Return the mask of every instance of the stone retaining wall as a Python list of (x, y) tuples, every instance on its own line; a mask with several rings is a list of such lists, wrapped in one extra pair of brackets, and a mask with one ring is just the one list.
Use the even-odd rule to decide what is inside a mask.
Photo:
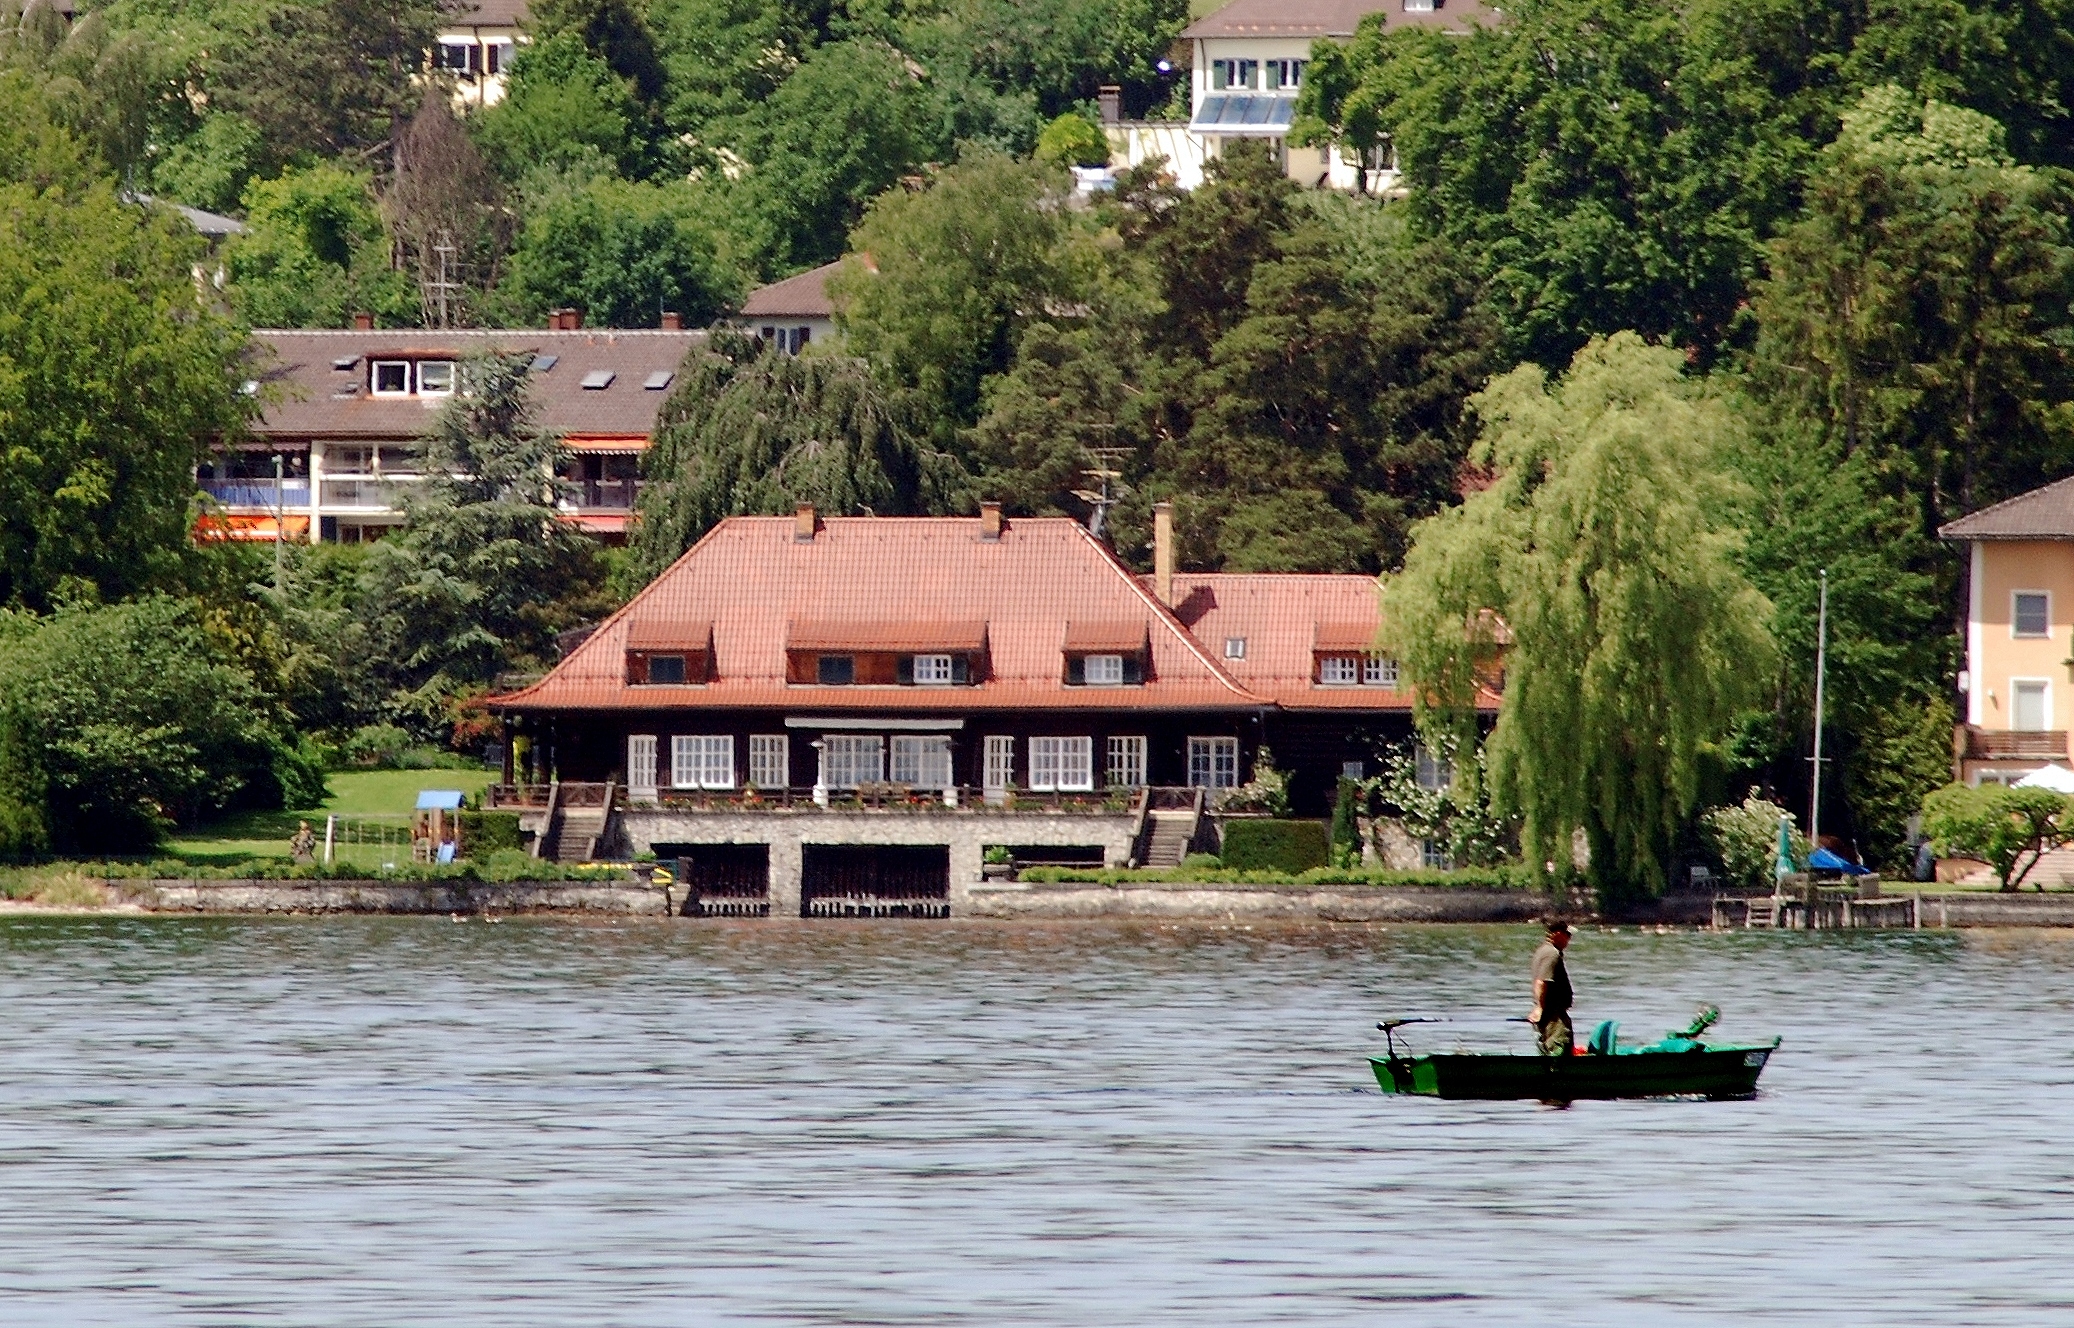
[(970, 889), (967, 916), (1035, 919), (1121, 917), (1359, 921), (1513, 923), (1534, 921), (1548, 909), (1546, 897), (1533, 891), (1478, 887), (1267, 885), (1144, 882), (1110, 886), (1080, 883), (975, 885)]
[(2024, 894), (1940, 894), (1920, 895), (1919, 918), (1922, 928), (2043, 927), (2074, 927), (2074, 893)]
[(109, 882), (128, 901), (155, 912), (235, 913), (365, 913), (388, 914), (560, 913), (632, 916), (666, 916), (670, 905), (663, 889), (637, 881), (563, 882), (400, 882), (369, 880), (193, 880), (161, 879)]

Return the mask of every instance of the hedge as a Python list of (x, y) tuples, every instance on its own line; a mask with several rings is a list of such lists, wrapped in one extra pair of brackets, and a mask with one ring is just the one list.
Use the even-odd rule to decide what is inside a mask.
[(1077, 883), (1119, 886), (1142, 883), (1284, 885), (1415, 886), (1469, 888), (1527, 889), (1533, 885), (1525, 868), (1513, 866), (1446, 870), (1319, 867), (1297, 874), (1275, 871), (1235, 869), (1211, 862), (1166, 869), (1118, 869), (1083, 867), (1032, 867), (1018, 872), (1020, 881), (1036, 883)]
[(1328, 864), (1331, 852), (1325, 823), (1305, 820), (1234, 819), (1224, 825), (1222, 860), (1225, 867), (1240, 871), (1272, 871), (1296, 874)]
[(462, 847), (467, 857), (484, 858), (497, 851), (522, 849), (524, 845), (518, 813), (510, 812), (465, 810), (459, 813)]

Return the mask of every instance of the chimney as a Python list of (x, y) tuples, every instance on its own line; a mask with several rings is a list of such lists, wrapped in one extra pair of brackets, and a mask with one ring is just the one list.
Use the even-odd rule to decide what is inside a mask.
[(1158, 599), (1170, 609), (1175, 604), (1173, 586), (1174, 560), (1172, 504), (1167, 501), (1153, 504), (1154, 532), (1153, 539), (1155, 592)]
[(795, 510), (795, 542), (812, 542), (815, 537), (817, 522), (815, 507), (810, 503), (798, 503)]
[(365, 331), (374, 330), (375, 324), (374, 316), (371, 312), (363, 311), (355, 311), (352, 316), (354, 330)]
[(1103, 85), (1098, 88), (1097, 100), (1100, 120), (1103, 125), (1114, 125), (1121, 122), (1121, 88), (1117, 85)]
[(997, 501), (982, 501), (980, 505), (980, 537), (983, 541), (996, 542), (1001, 538), (1003, 526), (1001, 504)]
[(683, 331), (683, 319), (681, 313), (674, 311), (666, 311), (661, 314), (660, 325), (662, 330), (669, 331)]
[(569, 331), (580, 330), (583, 325), (583, 309), (576, 307), (563, 307), (550, 313), (549, 330)]

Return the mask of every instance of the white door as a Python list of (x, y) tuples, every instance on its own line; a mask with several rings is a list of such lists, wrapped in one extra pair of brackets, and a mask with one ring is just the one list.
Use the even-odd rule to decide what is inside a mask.
[(2011, 728), (2020, 731), (2046, 731), (2050, 726), (2048, 699), (2048, 683), (2044, 680), (2012, 680)]
[(1015, 738), (1004, 735), (990, 735), (985, 738), (983, 776), (983, 790), (988, 793), (1000, 793), (1012, 786), (1013, 776)]
[(629, 796), (636, 800), (653, 801), (657, 796), (657, 766), (658, 744), (656, 735), (632, 735), (628, 737), (627, 760), (627, 777)]

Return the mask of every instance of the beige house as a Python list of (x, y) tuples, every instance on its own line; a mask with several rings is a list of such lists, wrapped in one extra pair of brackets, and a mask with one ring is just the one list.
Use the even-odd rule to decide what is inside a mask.
[(808, 345), (832, 345), (836, 335), (833, 304), (826, 287), (827, 280), (842, 269), (841, 259), (759, 288), (748, 295), (734, 323), (787, 354), (800, 354)]
[(1970, 784), (2011, 782), (2047, 763), (2069, 761), (2068, 731), (2074, 720), (2074, 478), (2068, 478), (1976, 512), (1940, 528), (1942, 538), (1967, 545), (1966, 667), (1959, 679), (1966, 714), (1954, 740), (1954, 777)]
[(1180, 187), (1191, 189), (1201, 183), (1205, 164), (1234, 140), (1262, 139), (1291, 178), (1310, 186), (1379, 192), (1396, 186), (1394, 160), (1352, 161), (1334, 147), (1295, 147), (1287, 142), (1314, 43), (1321, 40), (1350, 41), (1363, 18), (1379, 14), (1385, 27), (1433, 27), (1456, 32), (1498, 21), (1498, 10), (1482, 0), (1235, 0), (1184, 29), (1180, 36), (1190, 61), (1190, 118), (1186, 121), (1122, 121), (1112, 95), (1101, 101), (1114, 166), (1130, 167), (1156, 156), (1165, 158)]
[(504, 96), (509, 70), (518, 45), (528, 40), (522, 29), (526, 19), (526, 0), (478, 0), (446, 12), (432, 55), (433, 65), (455, 79), (457, 107), (496, 105)]

